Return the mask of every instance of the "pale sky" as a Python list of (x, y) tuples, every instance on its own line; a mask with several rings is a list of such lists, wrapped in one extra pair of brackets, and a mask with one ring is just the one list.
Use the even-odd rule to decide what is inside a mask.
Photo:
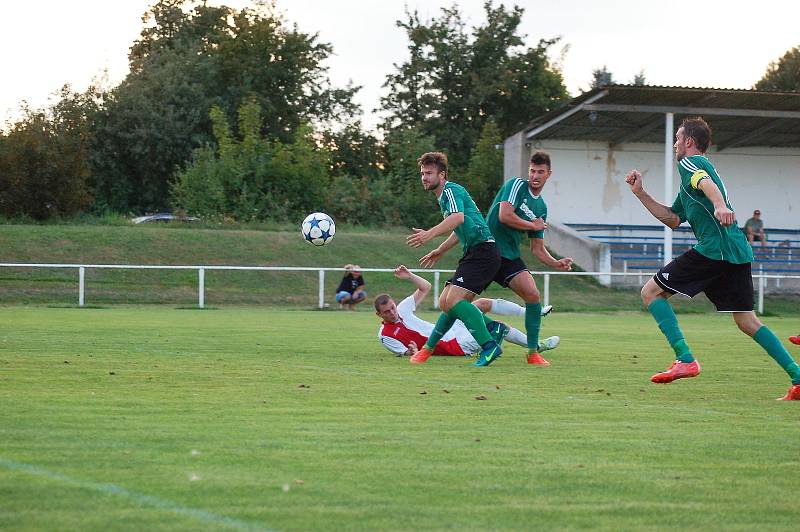
[[(765, 0), (745, 3), (732, 0), (677, 1), (597, 0), (518, 0), (516, 4), (526, 8), (521, 29), (531, 47), (541, 38), (562, 37), (561, 42), (552, 49), (554, 61), (568, 44), (562, 67), (568, 89), (574, 97), (589, 86), (592, 70), (606, 64), (617, 82), (628, 82), (642, 69), (649, 84), (748, 89), (763, 76), (769, 62), (779, 59), (788, 49), (800, 45), (800, 0)], [(7, 0), (3, 2), (0, 23), (0, 124), (16, 117), (22, 99), (37, 108), (48, 104), (48, 97), (66, 83), (83, 91), (94, 78), (106, 75), (106, 86), (116, 85), (127, 73), (127, 51), (142, 29), (141, 16), (152, 2), (148, 0)], [(394, 22), (403, 18), (405, 5), (418, 10), (424, 19), (439, 15), (440, 7), (458, 4), (468, 23), (483, 23), (483, 0), (278, 0), (278, 7), (302, 32), (319, 33), (320, 41), (332, 43), (335, 54), (328, 62), (333, 83), (342, 86), (350, 80), (363, 87), (356, 100), (363, 106), (365, 124), (372, 127), (378, 121), (371, 111), (378, 106), (385, 76), (406, 59), (407, 38)], [(238, 9), (252, 3), (246, 0), (208, 1), (212, 4), (224, 4)]]

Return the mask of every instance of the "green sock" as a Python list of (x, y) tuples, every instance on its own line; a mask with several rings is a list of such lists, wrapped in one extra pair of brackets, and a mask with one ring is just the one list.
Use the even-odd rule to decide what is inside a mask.
[(783, 368), (791, 378), (793, 384), (800, 384), (800, 368), (793, 358), (781, 343), (777, 336), (766, 326), (762, 326), (753, 336), (753, 339)]
[(453, 306), (449, 312), (450, 317), (454, 316), (461, 320), (478, 343), (482, 346), (487, 342), (493, 340), (487, 329), (484, 319), (484, 314), (470, 302), (466, 300), (462, 300)]
[(525, 325), (527, 337), (527, 345), (529, 352), (534, 352), (538, 351), (539, 341), (539, 335), (541, 324), (541, 311), (542, 307), (541, 303), (525, 304)]
[(676, 359), (682, 362), (689, 363), (695, 360), (691, 353), (680, 328), (676, 317), (672, 308), (666, 300), (662, 298), (657, 298), (647, 307), (675, 353)]
[(456, 319), (448, 315), (448, 313), (442, 312), (437, 321), (431, 334), (425, 344), (425, 347), (432, 352), (435, 346), (453, 325), (455, 323)]

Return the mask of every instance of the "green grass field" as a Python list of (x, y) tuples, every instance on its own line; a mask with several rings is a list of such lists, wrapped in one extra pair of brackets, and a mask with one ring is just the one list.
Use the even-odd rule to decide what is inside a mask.
[[(355, 312), (281, 311), (249, 308), (202, 311), (157, 307), (117, 307), (110, 309), (0, 307), (0, 530), (352, 530), (400, 529), (795, 530), (799, 519), (797, 470), (800, 465), (800, 405), (773, 401), (789, 387), (784, 373), (723, 315), (683, 315), (682, 325), (703, 366), (700, 378), (653, 386), (648, 376), (667, 366), (672, 356), (650, 317), (644, 313), (586, 314), (556, 312), (545, 320), (545, 335), (562, 335), (562, 346), (550, 355), (551, 368), (526, 367), (521, 347), (508, 346), (503, 357), (487, 369), (470, 367), (464, 358), (435, 358), (420, 368), (384, 352), (376, 339), (377, 319), (366, 308)], [(781, 338), (797, 333), (798, 320), (775, 317), (767, 322)]]

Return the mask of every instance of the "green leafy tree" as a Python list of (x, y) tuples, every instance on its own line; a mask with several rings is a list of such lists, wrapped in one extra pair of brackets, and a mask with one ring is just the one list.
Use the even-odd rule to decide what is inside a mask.
[(379, 176), (385, 164), (384, 150), (380, 141), (372, 134), (365, 131), (360, 121), (356, 121), (336, 130), (329, 130), (322, 133), (323, 143), (328, 150), (332, 160), (332, 174), (336, 176), (351, 176), (355, 178), (375, 178)]
[[(430, 227), (442, 219), (434, 197), (422, 188), (420, 177), (420, 169), (417, 160), (424, 153), (434, 150), (434, 138), (421, 134), (417, 129), (410, 129), (395, 130), (386, 138), (387, 153), (387, 162), (386, 175), (388, 179), (391, 196), (384, 202), (388, 209), (396, 209), (397, 223), (411, 227)], [(454, 175), (450, 167), (450, 176)]]
[(486, 215), (498, 190), (503, 182), (503, 154), (502, 147), (503, 139), (499, 129), (493, 121), (488, 121), (484, 127), (481, 136), (472, 153), (466, 175), (462, 180), (462, 184), (467, 188), (480, 210)]
[(448, 154), (454, 169), (467, 167), (470, 155), (486, 122), (493, 118), (503, 135), (512, 134), (533, 118), (557, 106), (568, 98), (561, 74), (552, 67), (547, 56), (548, 50), (558, 40), (541, 40), (535, 48), (525, 47), (519, 31), (523, 9), (516, 6), (510, 10), (501, 5), (495, 9), (490, 1), (484, 4), (487, 20), (485, 24), (468, 29), (457, 6), (443, 9), (439, 18), (421, 21), (417, 12), (406, 12), (406, 20), (398, 21), (397, 26), (405, 31), (408, 38), (409, 60), (396, 66), (396, 72), (388, 76), (384, 85), (389, 92), (382, 100), (382, 109), (386, 115), (380, 126), (389, 137), (396, 130), (417, 129), (422, 136), (431, 137), (435, 146)]
[(778, 61), (770, 62), (762, 79), (757, 82), (755, 86), (756, 90), (777, 91), (800, 91), (800, 45), (787, 51)]
[(642, 86), (646, 85), (646, 78), (644, 70), (641, 70), (638, 74), (634, 75), (634, 77), (631, 82), (632, 85), (638, 86)]
[(332, 123), (347, 119), (358, 111), (351, 98), (358, 88), (333, 88), (323, 63), (331, 53), (331, 46), (317, 41), (318, 37), (287, 28), (272, 4), (262, 3), (237, 11), (225, 6), (209, 6), (204, 2), (184, 0), (161, 0), (152, 6), (144, 16), (144, 29), (129, 54), (130, 73), (122, 83), (108, 94), (93, 145), (97, 208), (109, 208), (116, 211), (161, 209), (169, 203), (169, 179), (187, 164), (194, 150), (213, 141), (210, 109), (215, 105), (234, 123), (238, 109), (245, 100), (253, 98), (261, 110), (260, 131), (268, 138), (291, 144), (308, 133), (303, 124), (311, 124), (322, 131)]
[(291, 144), (265, 137), (261, 131), (262, 118), (259, 104), (254, 99), (243, 104), (239, 110), (238, 135), (233, 134), (224, 112), (218, 107), (213, 107), (210, 114), (217, 148), (206, 146), (195, 150), (192, 164), (178, 174), (172, 188), (172, 199), (175, 206), (188, 212), (207, 217), (231, 217), (244, 221), (297, 219), (307, 212), (322, 210), (324, 195), (330, 183), (330, 161), (326, 152), (318, 149), (308, 127), (299, 127)]
[(47, 110), (23, 109), (24, 116), (13, 125), (0, 144), (0, 213), (9, 217), (22, 215), (41, 220), (57, 216), (71, 216), (85, 210), (91, 201), (89, 189), (90, 170), (89, 149), (91, 112), (95, 104), (91, 90), (83, 94), (73, 93), (67, 85), (61, 89), (59, 102)]

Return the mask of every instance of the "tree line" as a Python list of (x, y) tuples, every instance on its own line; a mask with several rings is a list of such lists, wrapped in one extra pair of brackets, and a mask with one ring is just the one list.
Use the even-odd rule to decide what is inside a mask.
[[(532, 118), (563, 104), (569, 98), (561, 73), (547, 57), (558, 39), (541, 39), (536, 46), (526, 46), (519, 29), (524, 9), (485, 2), (485, 23), (468, 27), (456, 5), (425, 21), (409, 9), (396, 25), (407, 36), (408, 58), (387, 75), (380, 110), (380, 136), (365, 130), (361, 122), (362, 110), (353, 102), (359, 86), (333, 87), (324, 62), (334, 52), (330, 45), (289, 25), (270, 2), (239, 10), (192, 0), (159, 0), (144, 14), (141, 35), (130, 47), (128, 76), (114, 88), (91, 87), (80, 94), (65, 85), (54, 104), (44, 109), (22, 108), (22, 116), (0, 133), (0, 216), (42, 219), (88, 213), (139, 213), (176, 209), (207, 218), (229, 218), (241, 221), (294, 221), (311, 211), (324, 210), (339, 220), (368, 225), (433, 223), (429, 197), (419, 193), (417, 156), (434, 149), (448, 153), (454, 178), (468, 187), (480, 207), (486, 209), (502, 180), (503, 155), (497, 146)], [(757, 88), (797, 90), (799, 48), (771, 66)]]

